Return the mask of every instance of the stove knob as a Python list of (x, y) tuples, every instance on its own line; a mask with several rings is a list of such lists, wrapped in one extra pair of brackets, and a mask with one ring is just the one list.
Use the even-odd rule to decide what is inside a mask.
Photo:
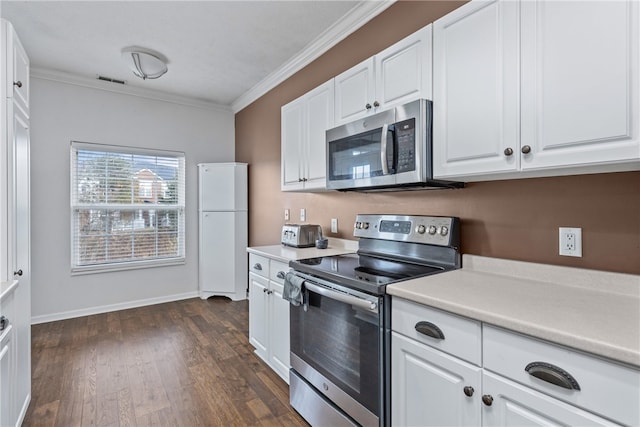
[(363, 222), (362, 224), (362, 228), (366, 230), (367, 229), (369, 228), (369, 223), (367, 222)]
[(444, 226), (442, 226), (440, 230), (440, 234), (443, 236), (446, 236), (447, 235), (449, 230), (448, 231), (448, 227)]
[(431, 235), (435, 235), (437, 231), (437, 228), (435, 226), (431, 225), (428, 229), (428, 233)]
[(356, 222), (355, 224), (355, 228), (358, 229), (362, 228), (361, 227), (361, 223), (360, 222)]
[(426, 227), (424, 225), (420, 225), (416, 228), (416, 232), (420, 234), (424, 234), (426, 231)]

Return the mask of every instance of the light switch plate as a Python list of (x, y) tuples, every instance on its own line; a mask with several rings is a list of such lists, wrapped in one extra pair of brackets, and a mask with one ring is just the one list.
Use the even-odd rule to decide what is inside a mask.
[(332, 218), (331, 221), (331, 232), (333, 233), (337, 233), (338, 231), (338, 219), (336, 218)]
[(301, 208), (300, 211), (300, 221), (304, 222), (305, 220), (306, 222), (306, 210), (305, 208)]

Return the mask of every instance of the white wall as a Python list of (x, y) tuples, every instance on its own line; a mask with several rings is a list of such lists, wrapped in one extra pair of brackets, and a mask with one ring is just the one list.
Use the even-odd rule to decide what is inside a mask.
[[(31, 186), (32, 314), (34, 323), (135, 306), (196, 296), (198, 287), (197, 258), (198, 254), (197, 217), (197, 163), (234, 161), (234, 116), (229, 108), (202, 108), (118, 93), (40, 78), (31, 78)], [(71, 140), (108, 144), (183, 151), (186, 155), (186, 265), (71, 276), (70, 271), (70, 144)]]

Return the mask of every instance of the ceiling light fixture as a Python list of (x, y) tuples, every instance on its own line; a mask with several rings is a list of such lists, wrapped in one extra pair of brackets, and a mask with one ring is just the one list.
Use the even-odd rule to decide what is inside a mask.
[(144, 80), (149, 79), (157, 79), (168, 71), (166, 58), (157, 52), (148, 49), (136, 47), (122, 49), (122, 57), (134, 74)]

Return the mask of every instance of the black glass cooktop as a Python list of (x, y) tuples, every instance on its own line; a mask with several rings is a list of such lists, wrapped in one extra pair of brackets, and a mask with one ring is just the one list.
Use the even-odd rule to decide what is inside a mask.
[(384, 294), (386, 285), (397, 282), (440, 272), (446, 269), (440, 266), (422, 265), (356, 254), (341, 255), (292, 261), (288, 264), (295, 270), (317, 276), (323, 279), (354, 288), (369, 293), (379, 295)]

